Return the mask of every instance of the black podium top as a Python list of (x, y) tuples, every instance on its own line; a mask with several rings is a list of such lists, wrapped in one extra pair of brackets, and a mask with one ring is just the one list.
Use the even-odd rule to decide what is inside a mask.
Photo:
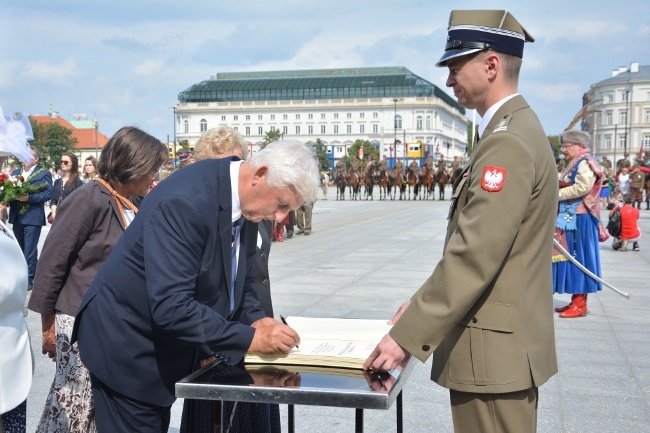
[(390, 373), (375, 373), (358, 370), (322, 367), (276, 365), (245, 365), (236, 367), (228, 366), (217, 360), (176, 383), (176, 397), (180, 398), (268, 403), (348, 407), (363, 409), (389, 409), (396, 397), (401, 391), (413, 369), (416, 361), (412, 358)]

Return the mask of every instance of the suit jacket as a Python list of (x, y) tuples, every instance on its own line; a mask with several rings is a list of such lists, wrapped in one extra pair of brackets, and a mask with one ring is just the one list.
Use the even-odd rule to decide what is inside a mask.
[(110, 191), (102, 184), (96, 181), (92, 181), (76, 189), (59, 207), (56, 218), (44, 243), (34, 280), (33, 288), (28, 306), (31, 310), (43, 314), (59, 311), (71, 316), (75, 316), (88, 289), (100, 268), (117, 243), (125, 229), (117, 204)]
[(258, 225), (246, 220), (241, 230), (239, 262), (235, 291), (235, 312), (229, 317), (230, 283), (231, 279), (232, 217), (230, 170), (231, 158), (200, 161), (174, 174), (175, 182), (162, 182), (146, 196), (136, 217), (120, 239), (88, 290), (76, 318), (73, 339), (78, 338), (81, 359), (92, 374), (109, 387), (130, 398), (160, 406), (170, 406), (174, 400), (174, 386), (177, 381), (191, 372), (198, 351), (211, 353), (233, 366), (241, 361), (253, 338), (254, 330), (248, 324), (265, 317), (247, 277), (255, 252)]
[(263, 309), (267, 317), (274, 317), (270, 288), (269, 266), (268, 262), (271, 245), (272, 222), (265, 220), (258, 224), (259, 233), (257, 243), (256, 256), (252, 266), (251, 273), (254, 288), (262, 309)]
[[(24, 202), (16, 201), (10, 202), (10, 208), (9, 221), (12, 225), (18, 223), (24, 225), (35, 225), (46, 226), (46, 221), (44, 207), (44, 203), (50, 200), (52, 196), (52, 175), (46, 168), (39, 172), (41, 166), (37, 164), (32, 172), (37, 174), (28, 179), (32, 185), (40, 184), (44, 184), (44, 189), (39, 192), (33, 194), (29, 194), (29, 198), (27, 202), (29, 205), (26, 211), (21, 214), (20, 211)], [(21, 175), (22, 170), (13, 170), (12, 176)]]
[[(550, 259), (558, 193), (557, 171), (547, 138), (536, 115), (521, 96), (516, 96), (505, 103), (494, 115), (472, 155), (468, 165), (454, 187), (444, 254), (431, 276), (415, 294), (412, 302), (389, 333), (399, 344), (423, 362), (433, 353), (432, 379), (442, 386), (459, 391), (479, 393), (506, 393), (541, 385), (557, 371), (552, 310), (552, 275)], [(486, 173), (503, 172), (501, 183)]]

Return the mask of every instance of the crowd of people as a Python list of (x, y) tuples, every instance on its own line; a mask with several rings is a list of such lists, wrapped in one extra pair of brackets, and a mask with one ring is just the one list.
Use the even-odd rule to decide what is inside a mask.
[[(176, 381), (211, 362), (240, 365), (246, 353), (282, 354), (301, 344), (297, 331), (273, 318), (268, 263), (272, 242), (312, 234), (312, 209), (324, 180), (310, 147), (295, 141), (275, 141), (251, 156), (239, 132), (227, 126), (209, 130), (198, 141), (196, 151), (179, 154), (180, 167), (173, 169), (165, 144), (136, 127), (121, 127), (102, 149), (99, 159), (86, 158), (81, 175), (77, 155), (65, 151), (55, 176), (39, 164), (39, 152), (28, 144), (32, 131), (23, 121), (2, 115), (0, 119), (0, 166), (9, 154), (20, 158), (25, 168), (12, 173), (41, 188), (9, 202), (9, 227), (0, 220), (0, 325), (13, 331), (0, 333), (3, 352), (0, 356), (0, 387), (11, 391), (0, 395), (0, 431), (25, 432), (27, 397), (31, 383), (33, 360), (23, 311), (28, 290), (32, 290), (27, 307), (42, 317), (42, 352), (56, 363), (56, 372), (38, 425), (37, 432), (167, 432)], [(538, 388), (557, 372), (552, 293), (571, 293), (571, 303), (555, 309), (563, 319), (586, 316), (588, 294), (600, 291), (602, 283), (584, 273), (577, 264), (600, 278), (601, 205), (611, 205), (610, 215), (621, 215), (620, 251), (638, 250), (641, 168), (623, 166), (615, 176), (605, 157), (601, 164), (590, 154), (588, 133), (571, 129), (559, 135), (565, 163), (559, 172), (540, 121), (517, 88), (525, 42), (535, 40), (508, 10), (451, 11), (447, 45), (436, 66), (448, 68), (447, 86), (452, 88), (461, 106), (476, 110), (482, 118), (472, 156), (455, 181), (443, 256), (429, 277), (391, 319), (393, 326), (364, 363), (364, 369), (388, 372), (411, 355), (423, 362), (433, 356), (431, 379), (449, 390), (453, 422), (456, 432), (512, 431), (533, 433), (537, 428)], [(228, 432), (280, 432), (278, 405), (223, 402)], [(212, 431), (220, 403), (185, 400), (181, 432)], [(37, 247), (43, 225), (52, 222), (39, 262)], [(21, 134), (5, 134), (7, 124)]]

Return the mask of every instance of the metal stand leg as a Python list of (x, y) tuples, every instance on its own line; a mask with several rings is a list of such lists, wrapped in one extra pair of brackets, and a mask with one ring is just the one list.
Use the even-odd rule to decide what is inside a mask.
[(294, 405), (289, 403), (288, 408), (288, 432), (290, 433), (294, 433), (295, 431), (295, 424), (294, 409)]
[(397, 433), (403, 433), (403, 417), (402, 396), (402, 391), (399, 391), (401, 392), (397, 395), (396, 402), (396, 408), (397, 428)]
[(362, 433), (363, 431), (363, 409), (361, 409), (357, 408), (356, 410), (355, 408), (355, 433)]

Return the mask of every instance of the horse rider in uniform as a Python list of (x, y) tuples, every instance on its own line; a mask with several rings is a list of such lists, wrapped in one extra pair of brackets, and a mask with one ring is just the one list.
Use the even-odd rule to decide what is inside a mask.
[(436, 66), (448, 66), (447, 86), (452, 88), (460, 106), (476, 110), (481, 118), (478, 144), (454, 186), (443, 255), (432, 274), (392, 318), (393, 326), (364, 363), (364, 368), (383, 371), (395, 368), (410, 354), (424, 363), (433, 354), (431, 379), (449, 390), (455, 432), (502, 432), (533, 433), (537, 427), (538, 388), (557, 372), (553, 316), (551, 252), (558, 200), (558, 178), (553, 155), (547, 137), (537, 116), (518, 92), (518, 79), (525, 42), (535, 40), (507, 10), (458, 10), (451, 13), (445, 53)]

